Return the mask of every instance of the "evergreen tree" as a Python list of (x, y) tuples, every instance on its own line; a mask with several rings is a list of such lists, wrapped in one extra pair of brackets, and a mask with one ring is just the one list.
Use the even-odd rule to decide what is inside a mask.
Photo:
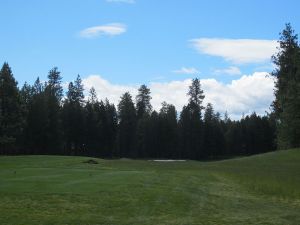
[(21, 100), (23, 107), (27, 108), (27, 107), (31, 101), (33, 96), (33, 87), (26, 82), (25, 82), (23, 86), (20, 91), (20, 94)]
[(97, 103), (98, 101), (97, 95), (96, 91), (94, 87), (92, 87), (89, 92), (88, 103), (93, 104)]
[(213, 107), (211, 103), (208, 103), (205, 110), (204, 117), (204, 154), (207, 158), (207, 156), (212, 156), (216, 155), (217, 148), (216, 143), (216, 137), (217, 139), (215, 132), (215, 117)]
[(181, 114), (179, 123), (180, 127), (180, 133), (182, 145), (182, 151), (184, 151), (183, 156), (192, 159), (199, 159), (204, 157), (203, 144), (203, 131), (202, 126), (203, 124), (202, 119), (201, 112), (203, 108), (202, 104), (204, 97), (203, 91), (201, 88), (200, 80), (196, 78), (192, 80), (192, 84), (189, 88), (188, 94), (189, 98), (190, 96), (188, 105), (184, 107)]
[(136, 139), (137, 143), (137, 148), (139, 157), (147, 157), (147, 156), (151, 150), (148, 150), (150, 137), (149, 138), (150, 132), (150, 119), (152, 107), (150, 102), (151, 98), (150, 93), (151, 93), (149, 87), (148, 89), (146, 85), (141, 85), (141, 86), (138, 90), (138, 95), (136, 96), (136, 100), (137, 120), (138, 118), (137, 125), (137, 135)]
[[(152, 125), (154, 124), (151, 124), (151, 115), (145, 114), (144, 115), (144, 116), (137, 121), (136, 139), (136, 143), (137, 153), (138, 157), (143, 158), (149, 157), (149, 155), (153, 155), (152, 153), (153, 149), (149, 149), (150, 147), (153, 143), (150, 143), (150, 141), (152, 137), (150, 137), (151, 133)], [(152, 115), (155, 116), (156, 116), (157, 113), (156, 112)], [(153, 147), (152, 145), (151, 148)]]
[(197, 78), (196, 78), (192, 80), (192, 83), (190, 87), (189, 86), (188, 96), (190, 97), (189, 100), (189, 104), (192, 109), (201, 116), (201, 110), (205, 108), (202, 105), (203, 100), (205, 97), (205, 96), (202, 89), (201, 88), (200, 80)]
[(71, 154), (87, 154), (86, 150), (85, 135), (85, 113), (83, 105), (84, 101), (84, 96), (83, 91), (84, 91), (81, 79), (79, 75), (78, 75), (74, 83), (72, 82), (69, 83), (67, 94), (67, 97), (64, 102), (63, 106), (62, 115), (64, 132), (65, 142), (65, 151), (71, 151)]
[(191, 121), (190, 112), (187, 106), (184, 106), (181, 112), (178, 126), (179, 128), (179, 136), (180, 140), (179, 151), (179, 158), (188, 158), (190, 157), (191, 141), (190, 142), (191, 136)]
[(116, 148), (115, 144), (116, 144), (117, 131), (118, 121), (118, 117), (116, 109), (114, 104), (110, 104), (110, 103), (107, 99), (105, 102), (106, 124), (105, 128), (104, 126), (106, 137), (105, 136), (106, 142), (106, 149), (105, 156), (110, 158), (113, 157), (116, 152)]
[(144, 131), (145, 132), (144, 139), (144, 151), (142, 156), (146, 158), (163, 158), (163, 154), (161, 154), (167, 150), (168, 149), (163, 149), (161, 144), (161, 135), (160, 137), (161, 132), (159, 132), (160, 128), (160, 121), (159, 114), (154, 110), (146, 121), (146, 125)]
[(77, 75), (77, 77), (75, 81), (74, 80), (74, 85), (73, 100), (78, 103), (82, 106), (83, 106), (84, 102), (84, 89), (80, 75)]
[(95, 156), (99, 154), (97, 150), (99, 150), (100, 146), (99, 139), (99, 133), (98, 110), (100, 106), (99, 107), (100, 104), (97, 98), (96, 92), (94, 88), (91, 88), (89, 94), (88, 100), (86, 106), (85, 105), (86, 119), (86, 129), (85, 133), (86, 137), (86, 146), (88, 150), (88, 155)]
[(15, 80), (10, 67), (9, 67), (8, 63), (4, 63), (0, 72), (0, 149), (2, 149), (2, 153), (10, 154), (17, 150), (18, 140), (21, 134), (22, 128), (22, 112), (20, 95), (19, 90), (17, 86), (17, 81)]
[(150, 102), (151, 98), (150, 93), (151, 93), (149, 87), (148, 89), (146, 85), (141, 85), (141, 86), (138, 90), (138, 94), (136, 97), (136, 101), (137, 115), (138, 119), (141, 119), (144, 115), (148, 115), (148, 117), (151, 113), (152, 107)]
[(108, 138), (107, 140), (108, 135), (108, 131), (107, 117), (105, 103), (102, 101), (101, 100), (97, 106), (96, 104), (97, 123), (97, 131), (98, 145), (97, 154), (102, 157), (108, 157), (109, 153), (108, 155), (109, 149), (108, 151), (107, 146)]
[(300, 147), (300, 74), (300, 49), (298, 43), (298, 38), (290, 24), (286, 24), (286, 28), (282, 31), (279, 43), (280, 45), (279, 52), (273, 56), (273, 61), (277, 67), (272, 74), (276, 78), (275, 85), (275, 100), (273, 103), (273, 108), (278, 120), (278, 146), (283, 149), (295, 147)]
[[(109, 102), (106, 98), (105, 102), (101, 101), (100, 102), (96, 101), (93, 103), (89, 101), (86, 105), (86, 119), (87, 147), (90, 148), (91, 143), (94, 148), (92, 149), (94, 154), (95, 155), (107, 158), (107, 157), (112, 158), (114, 153), (116, 153), (115, 149), (115, 145), (117, 128), (117, 113), (114, 105), (109, 103)], [(89, 99), (94, 98), (92, 91)]]
[(63, 95), (63, 89), (61, 83), (62, 78), (57, 68), (56, 67), (49, 71), (48, 77), (48, 81), (45, 90), (48, 112), (47, 136), (46, 142), (47, 146), (46, 150), (48, 153), (52, 153), (56, 154), (61, 152), (62, 148), (62, 141), (61, 114), (61, 102)]
[(159, 146), (159, 153), (156, 157), (169, 158), (179, 158), (180, 156), (179, 152), (178, 151), (178, 142), (177, 121), (177, 113), (174, 105), (168, 104), (165, 102), (163, 102), (159, 114), (160, 125), (158, 130), (156, 132), (159, 136), (159, 142), (158, 140)]
[(121, 96), (121, 99), (118, 105), (118, 122), (119, 120), (118, 128), (118, 155), (121, 157), (134, 157), (134, 158), (138, 157), (136, 150), (136, 124), (137, 126), (136, 110), (134, 104), (132, 100), (132, 96), (127, 92)]
[(22, 128), (21, 143), (24, 153), (24, 147), (26, 143), (26, 139), (24, 130), (27, 126), (27, 120), (29, 112), (30, 103), (32, 102), (33, 96), (33, 87), (25, 82), (23, 86), (20, 91), (20, 95), (22, 110), (22, 124), (23, 130)]
[(45, 87), (40, 81), (38, 77), (32, 88), (32, 95), (31, 99), (28, 104), (28, 112), (26, 118), (26, 124), (23, 136), (24, 143), (24, 147), (27, 152), (33, 154), (43, 154), (48, 153), (44, 150), (47, 149), (48, 142), (47, 138), (48, 116), (48, 109), (47, 100), (45, 92)]
[(55, 67), (49, 71), (48, 78), (47, 87), (47, 91), (49, 91), (50, 96), (54, 96), (56, 101), (58, 101), (59, 104), (63, 96), (63, 89), (61, 85), (62, 78), (59, 71), (57, 67)]
[(214, 111), (213, 107), (211, 103), (208, 103), (205, 110), (204, 117), (204, 152), (205, 157), (215, 158), (219, 156), (224, 156), (226, 151), (225, 151), (224, 147), (225, 143), (224, 133), (222, 129), (222, 122), (220, 118), (220, 114), (218, 113), (214, 113)]

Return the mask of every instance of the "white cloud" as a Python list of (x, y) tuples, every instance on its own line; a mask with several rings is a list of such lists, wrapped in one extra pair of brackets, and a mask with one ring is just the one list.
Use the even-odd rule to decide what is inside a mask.
[(239, 68), (234, 66), (231, 66), (231, 67), (223, 69), (218, 69), (214, 70), (214, 73), (216, 74), (220, 74), (235, 75), (240, 75), (242, 74)]
[(272, 55), (276, 53), (278, 44), (276, 40), (266, 40), (244, 39), (229, 39), (207, 38), (196, 39), (190, 40), (193, 46), (199, 53), (204, 54), (221, 57), (228, 61), (238, 64), (255, 63), (259, 63), (263, 62), (270, 61)]
[(96, 26), (88, 28), (85, 29), (80, 32), (80, 36), (84, 38), (90, 38), (97, 37), (105, 35), (110, 36), (114, 36), (119, 35), (125, 32), (126, 32), (126, 25), (119, 23), (112, 23), (110, 24), (103, 25), (99, 26)]
[(87, 92), (91, 87), (94, 87), (97, 93), (97, 97), (102, 100), (106, 98), (110, 100), (112, 102), (116, 104), (118, 104), (120, 98), (122, 94), (126, 92), (130, 92), (134, 97), (137, 93), (138, 86), (132, 85), (123, 85), (113, 84), (108, 81), (104, 79), (99, 75), (91, 75), (86, 78), (83, 79), (82, 82)]
[[(267, 72), (257, 72), (251, 75), (243, 75), (241, 78), (234, 80), (230, 84), (225, 84), (214, 79), (202, 79), (201, 82), (205, 95), (204, 105), (210, 102), (214, 105), (215, 110), (221, 113), (228, 111), (229, 115), (234, 119), (239, 119), (243, 113), (249, 114), (255, 111), (259, 114), (263, 114), (268, 110), (273, 98), (273, 91), (274, 85), (273, 78), (269, 77)], [(176, 105), (176, 110), (181, 111), (182, 107), (187, 104), (188, 98), (187, 94), (186, 94), (191, 83), (191, 79), (187, 79), (182, 81), (160, 82), (152, 82), (148, 85), (151, 90), (152, 101), (151, 102), (155, 110), (159, 110), (163, 101)], [(92, 75), (82, 80), (87, 91), (93, 86), (96, 90), (99, 99), (104, 99), (107, 97), (109, 100), (117, 105), (122, 94), (128, 91), (132, 94), (134, 100), (137, 93), (138, 85), (122, 85), (112, 84), (98, 75)]]
[(208, 79), (202, 81), (204, 90), (206, 95), (205, 102), (210, 102), (214, 105), (216, 110), (223, 113), (227, 110), (230, 115), (234, 118), (240, 118), (243, 113), (249, 114), (255, 111), (259, 114), (263, 114), (267, 111), (269, 111), (269, 107), (273, 99), (274, 80), (265, 72), (257, 72), (251, 75), (243, 75), (240, 79), (234, 80), (229, 84), (224, 84), (219, 82), (214, 79)]
[(183, 67), (182, 68), (178, 70), (174, 70), (173, 73), (182, 74), (187, 74), (192, 75), (201, 73), (195, 68), (191, 68)]
[(135, 0), (106, 0), (106, 2), (115, 3), (126, 3), (131, 4), (135, 3)]

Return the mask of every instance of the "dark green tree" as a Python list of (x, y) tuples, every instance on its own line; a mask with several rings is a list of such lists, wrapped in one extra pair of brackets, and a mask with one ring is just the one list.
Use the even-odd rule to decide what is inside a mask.
[(105, 150), (105, 157), (110, 157), (110, 158), (114, 156), (116, 152), (116, 142), (117, 132), (118, 120), (118, 116), (116, 108), (114, 104), (112, 104), (106, 99), (104, 107), (105, 107), (105, 116), (106, 114), (105, 121), (105, 128), (104, 126), (105, 132), (105, 141), (106, 139), (105, 145), (106, 143)]
[(87, 154), (86, 150), (85, 135), (85, 111), (83, 103), (84, 103), (84, 96), (83, 91), (84, 91), (81, 79), (79, 75), (78, 75), (75, 81), (69, 83), (67, 94), (67, 97), (64, 102), (62, 111), (63, 129), (65, 140), (64, 148), (66, 152), (70, 152), (72, 154)]
[(179, 158), (180, 156), (178, 150), (178, 141), (177, 120), (177, 113), (174, 105), (163, 102), (159, 114), (160, 126), (158, 131), (157, 132), (159, 133), (160, 153), (158, 156), (164, 158)]
[(276, 78), (275, 85), (275, 99), (273, 103), (273, 107), (278, 123), (278, 144), (279, 148), (284, 149), (300, 146), (300, 75), (300, 49), (298, 43), (298, 37), (295, 33), (290, 24), (286, 24), (286, 28), (282, 31), (279, 42), (280, 45), (279, 52), (273, 56), (273, 63), (277, 66), (272, 75)]
[(136, 138), (138, 154), (141, 157), (146, 157), (148, 156), (150, 151), (149, 146), (150, 125), (152, 107), (150, 102), (151, 98), (150, 93), (151, 93), (149, 87), (148, 89), (146, 85), (141, 85), (141, 86), (138, 90), (138, 94), (136, 97), (137, 122), (137, 133), (136, 131), (137, 136)]
[(25, 148), (26, 141), (26, 137), (25, 129), (27, 126), (27, 120), (29, 112), (29, 108), (33, 98), (33, 87), (26, 82), (25, 82), (23, 86), (20, 91), (21, 104), (22, 108), (22, 128), (23, 126), (21, 138), (21, 143), (23, 150), (24, 151), (25, 151), (24, 146)]
[(36, 154), (44, 154), (49, 153), (45, 151), (48, 147), (48, 137), (47, 133), (48, 123), (48, 112), (47, 97), (45, 91), (45, 86), (40, 82), (39, 78), (37, 78), (32, 88), (32, 96), (28, 103), (28, 112), (26, 118), (26, 123), (25, 129), (23, 134), (24, 142), (24, 147), (27, 153)]
[(189, 102), (187, 106), (184, 106), (180, 116), (179, 125), (180, 130), (181, 146), (181, 151), (183, 151), (182, 156), (187, 158), (196, 159), (200, 159), (204, 157), (203, 142), (203, 123), (202, 119), (201, 112), (203, 108), (202, 104), (204, 97), (203, 91), (201, 88), (200, 80), (196, 78), (192, 80), (192, 84), (189, 88), (188, 94), (189, 98)]
[(118, 155), (121, 157), (134, 157), (134, 158), (138, 157), (138, 155), (136, 151), (136, 131), (137, 121), (136, 110), (134, 104), (132, 100), (132, 96), (127, 92), (121, 96), (121, 99), (118, 105), (118, 137), (117, 141), (118, 151)]
[(211, 103), (208, 103), (205, 109), (204, 118), (204, 144), (203, 149), (205, 157), (213, 157), (217, 155), (218, 153), (218, 141), (220, 133), (217, 132), (218, 126), (218, 119), (215, 114), (214, 111), (213, 107)]
[(112, 104), (106, 99), (105, 102), (101, 101), (100, 102), (96, 101), (93, 104), (90, 100), (94, 98), (93, 93), (91, 91), (89, 100), (86, 105), (86, 126), (87, 146), (90, 150), (90, 144), (94, 145), (93, 151), (95, 155), (107, 158), (111, 158), (115, 155), (116, 151), (116, 145), (115, 147), (116, 141), (117, 124), (118, 122), (117, 113), (114, 105)]
[(99, 107), (99, 102), (94, 88), (90, 88), (88, 100), (85, 107), (86, 117), (86, 129), (85, 133), (86, 137), (86, 145), (88, 153), (88, 155), (92, 155), (96, 156), (97, 154), (97, 149), (99, 149), (98, 126), (98, 116), (97, 112)]
[(19, 90), (17, 86), (17, 82), (14, 77), (8, 63), (4, 63), (0, 72), (0, 149), (2, 149), (2, 153), (11, 154), (17, 150), (18, 146), (18, 140), (20, 137), (22, 130), (22, 111), (20, 95)]
[(136, 105), (137, 115), (138, 119), (140, 119), (145, 115), (149, 116), (151, 113), (152, 107), (150, 102), (151, 98), (150, 93), (151, 93), (149, 87), (148, 89), (146, 85), (141, 85), (141, 86), (138, 90), (138, 94), (136, 97)]
[(61, 84), (62, 80), (60, 73), (56, 67), (49, 71), (48, 77), (48, 81), (45, 90), (46, 102), (48, 110), (48, 118), (47, 131), (46, 129), (47, 135), (47, 141), (46, 139), (47, 146), (46, 151), (51, 154), (53, 153), (56, 154), (60, 153), (62, 150), (62, 146), (63, 142), (62, 138), (61, 107), (61, 102), (63, 95), (63, 89)]
[(63, 95), (63, 89), (61, 84), (62, 80), (61, 73), (59, 72), (57, 67), (55, 67), (49, 71), (48, 76), (48, 80), (46, 90), (49, 92), (50, 96), (54, 96), (56, 101), (58, 101), (59, 104), (62, 99)]
[(190, 87), (189, 88), (188, 94), (189, 98), (189, 103), (195, 112), (201, 115), (201, 110), (205, 109), (204, 108), (202, 105), (203, 101), (205, 97), (204, 93), (201, 87), (200, 80), (197, 78), (196, 78), (192, 80), (192, 83)]

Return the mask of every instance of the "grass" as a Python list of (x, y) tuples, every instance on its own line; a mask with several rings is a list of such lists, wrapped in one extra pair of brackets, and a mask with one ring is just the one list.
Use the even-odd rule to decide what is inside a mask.
[(100, 224), (110, 225), (119, 224), (124, 225), (147, 224), (163, 225), (167, 224), (182, 225), (203, 224), (207, 225), (214, 224), (230, 225), (237, 224), (256, 224), (300, 225), (300, 149), (281, 151), (254, 156), (214, 162), (160, 162), (129, 160), (108, 160), (94, 159), (98, 164), (83, 163), (91, 158), (82, 157), (28, 156), (0, 157), (0, 224), (14, 225), (69, 224), (83, 225)]

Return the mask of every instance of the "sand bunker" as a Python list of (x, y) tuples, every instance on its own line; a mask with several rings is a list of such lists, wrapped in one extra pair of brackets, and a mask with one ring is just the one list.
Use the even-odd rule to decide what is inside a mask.
[(165, 160), (152, 160), (150, 161), (161, 162), (184, 162), (187, 160), (177, 160), (167, 159)]

